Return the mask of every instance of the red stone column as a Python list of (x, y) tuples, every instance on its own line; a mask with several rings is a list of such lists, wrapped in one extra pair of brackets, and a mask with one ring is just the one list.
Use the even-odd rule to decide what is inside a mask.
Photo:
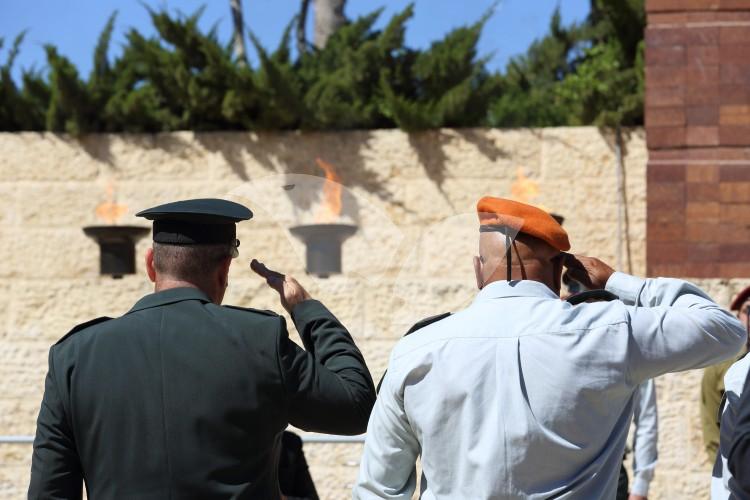
[(646, 0), (647, 26), (645, 37), (646, 78), (645, 121), (649, 160), (647, 171), (647, 266), (649, 275), (692, 277), (750, 277), (750, 0)]

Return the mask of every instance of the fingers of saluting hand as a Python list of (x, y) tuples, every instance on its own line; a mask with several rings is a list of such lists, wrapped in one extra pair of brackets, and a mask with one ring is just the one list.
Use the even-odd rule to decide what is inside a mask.
[(573, 254), (565, 252), (561, 252), (564, 258), (563, 263), (566, 268), (571, 269), (579, 269), (583, 270), (585, 268), (579, 259)]
[(274, 287), (280, 286), (284, 282), (285, 276), (281, 273), (271, 270), (264, 265), (266, 264), (260, 263), (257, 259), (253, 259), (250, 265), (251, 269), (257, 274), (262, 277), (266, 280), (268, 284)]
[(563, 253), (564, 257), (563, 265), (567, 268), (566, 274), (567, 273), (569, 277), (577, 281), (585, 280), (588, 276), (587, 270), (583, 263), (573, 254), (567, 253)]

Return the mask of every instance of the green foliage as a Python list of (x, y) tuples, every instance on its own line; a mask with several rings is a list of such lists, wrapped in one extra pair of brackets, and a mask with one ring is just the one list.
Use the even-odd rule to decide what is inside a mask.
[(574, 24), (567, 27), (562, 26), (559, 9), (555, 9), (550, 22), (549, 34), (543, 38), (532, 43), (526, 54), (511, 59), (501, 81), (501, 96), (494, 101), (490, 110), (490, 123), (495, 126), (513, 127), (524, 126), (556, 126), (569, 124), (570, 109), (557, 98), (557, 86), (568, 74), (575, 73), (579, 48), (586, 40), (586, 26)]
[[(38, 72), (31, 70), (22, 72), (22, 88), (18, 88), (11, 76), (11, 71), (16, 57), (25, 35), (22, 31), (15, 39), (8, 53), (6, 62), (0, 66), (0, 131), (29, 130), (45, 130), (45, 115), (50, 96), (49, 87)], [(0, 48), (2, 48), (4, 40), (0, 37)]]
[(408, 130), (444, 127), (495, 126), (603, 125), (636, 124), (642, 122), (644, 0), (592, 0), (591, 14), (584, 23), (563, 26), (558, 11), (552, 17), (549, 34), (533, 43), (525, 54), (512, 59), (504, 73), (490, 73), (486, 67), (487, 59), (477, 54), (477, 43), (492, 10), (472, 25), (456, 29), (424, 50), (408, 48), (404, 39), (406, 25), (415, 12), (412, 4), (393, 17), (381, 31), (374, 28), (382, 9), (345, 24), (331, 36), (324, 48), (307, 51), (293, 58), (290, 48), (293, 18), (275, 50), (267, 51), (250, 32), (250, 39), (259, 57), (257, 68), (236, 62), (229, 43), (219, 41), (215, 28), (203, 33), (198, 26), (202, 10), (190, 15), (171, 15), (163, 10), (148, 10), (157, 35), (148, 38), (135, 29), (128, 30), (121, 54), (112, 60), (108, 55), (117, 14), (109, 18), (94, 49), (92, 73), (83, 79), (74, 65), (52, 45), (46, 45), (47, 73), (24, 69), (19, 87), (10, 76), (24, 33), (17, 36), (0, 67), (0, 130), (47, 130), (77, 134), (96, 132), (151, 132), (181, 130), (367, 129), (397, 127)]
[(636, 125), (643, 123), (643, 35), (645, 20), (643, 0), (592, 0), (590, 15), (584, 24), (562, 27), (558, 11), (552, 17), (549, 34), (540, 40), (534, 42), (526, 54), (512, 60), (503, 78), (502, 95), (494, 102), (490, 111), (490, 124), (497, 126), (535, 126), (595, 124), (601, 126)]
[(637, 125), (643, 123), (644, 68), (643, 63), (643, 33), (645, 26), (644, 0), (592, 0), (590, 22), (592, 34), (591, 45), (575, 73), (568, 76), (561, 86), (560, 92), (564, 100), (572, 106), (575, 118), (582, 124), (595, 124), (601, 126)]
[(476, 48), (483, 26), (492, 14), (490, 10), (480, 21), (471, 26), (457, 29), (447, 34), (444, 40), (433, 43), (428, 50), (414, 54), (405, 54), (397, 65), (401, 70), (395, 86), (387, 69), (381, 74), (380, 83), (384, 99), (381, 108), (385, 115), (391, 118), (401, 128), (408, 130), (435, 128), (443, 126), (458, 127), (485, 124), (488, 105), (499, 89), (499, 77), (488, 73), (485, 68), (485, 60), (477, 59)]

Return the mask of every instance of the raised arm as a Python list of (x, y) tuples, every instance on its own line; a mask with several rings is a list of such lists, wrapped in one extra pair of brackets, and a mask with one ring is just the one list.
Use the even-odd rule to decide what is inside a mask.
[(591, 289), (605, 289), (617, 295), (627, 305), (626, 320), (630, 329), (629, 364), (631, 381), (636, 384), (664, 373), (703, 367), (731, 357), (739, 351), (746, 339), (745, 329), (735, 317), (720, 307), (695, 285), (682, 280), (665, 278), (645, 279), (617, 272), (599, 259), (566, 253), (564, 262), (568, 276)]
[(253, 260), (252, 269), (266, 279), (267, 283), (279, 293), (282, 304), (290, 313), (305, 346), (305, 351), (289, 339), (284, 319), (280, 318), (279, 329), (278, 357), (289, 401), (290, 422), (301, 429), (336, 434), (358, 434), (364, 432), (376, 395), (372, 379), (363, 357), (348, 331), (324, 305), (313, 299), (295, 279), (268, 269), (261, 263)]
[(746, 339), (745, 329), (735, 317), (712, 301), (705, 293), (696, 286), (683, 280), (665, 278), (643, 279), (621, 273), (614, 273), (608, 280), (606, 288), (620, 297), (627, 306), (632, 342), (629, 356), (631, 377), (635, 383), (666, 373), (698, 368), (713, 364), (733, 356), (740, 350)]
[(82, 498), (83, 478), (79, 460), (60, 394), (54, 366), (53, 347), (50, 351), (48, 372), (45, 381), (45, 390), (37, 422), (37, 428), (33, 448), (30, 484), (28, 494), (29, 500), (73, 500)]
[(303, 350), (288, 338), (283, 321), (279, 347), (279, 357), (290, 402), (290, 422), (301, 429), (338, 434), (358, 434), (364, 432), (376, 397), (373, 381), (363, 358), (347, 330), (320, 302), (311, 299), (300, 303), (293, 308), (292, 317), (307, 350)]

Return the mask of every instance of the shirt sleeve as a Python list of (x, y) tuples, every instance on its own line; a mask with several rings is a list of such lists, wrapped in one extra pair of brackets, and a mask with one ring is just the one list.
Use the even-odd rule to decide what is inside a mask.
[(358, 478), (353, 493), (353, 500), (386, 499), (410, 500), (416, 487), (416, 460), (420, 452), (420, 445), (405, 413), (403, 395), (398, 383), (393, 382), (396, 377), (393, 368), (389, 366), (369, 422)]
[(308, 299), (295, 307), (292, 316), (305, 348), (301, 348), (289, 339), (284, 319), (280, 317), (278, 354), (284, 385), (289, 399), (289, 421), (295, 426), (304, 430), (337, 434), (359, 434), (365, 431), (367, 423), (376, 395), (372, 379), (363, 357), (349, 333), (333, 314), (318, 301)]
[(633, 463), (634, 478), (630, 493), (647, 497), (650, 484), (653, 478), (658, 456), (657, 452), (658, 434), (658, 417), (655, 385), (652, 378), (638, 386), (634, 402), (634, 420), (635, 426)]
[(618, 295), (626, 305), (630, 332), (629, 367), (631, 382), (637, 384), (665, 373), (703, 367), (731, 357), (741, 349), (746, 339), (745, 329), (735, 317), (720, 307), (695, 285), (682, 280), (666, 278), (644, 279), (617, 272), (609, 278), (606, 289)]
[(28, 494), (28, 500), (42, 499), (47, 500), (73, 500), (82, 498), (83, 477), (79, 459), (60, 395), (55, 374), (54, 364), (53, 347), (50, 351), (48, 372), (45, 381), (45, 389), (39, 415), (33, 448), (30, 484)]

